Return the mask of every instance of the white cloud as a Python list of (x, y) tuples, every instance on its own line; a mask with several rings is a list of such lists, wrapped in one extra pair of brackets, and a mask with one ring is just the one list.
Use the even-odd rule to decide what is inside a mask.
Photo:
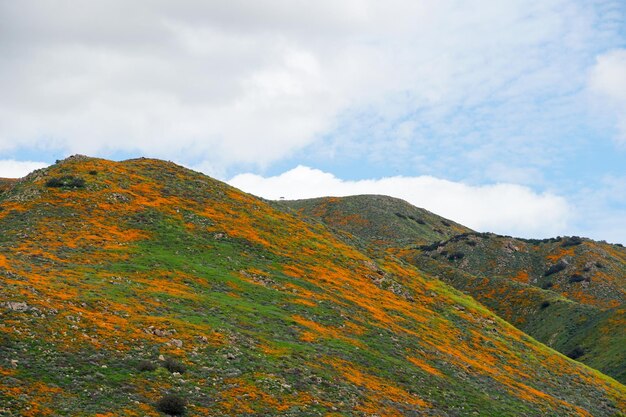
[[(368, 114), (354, 123), (368, 128), (360, 148), (391, 148), (370, 142), (386, 142), (386, 125), (426, 108), (416, 125), (435, 124), (437, 135), (455, 138), (485, 126), (496, 136), (530, 124), (506, 114), (541, 114), (531, 106), (538, 96), (567, 94), (576, 89), (587, 49), (597, 43), (594, 15), (585, 4), (570, 0), (548, 0), (531, 3), (524, 0), (453, 1), (367, 0), (302, 2), (266, 0), (252, 2), (181, 0), (176, 2), (103, 0), (76, 3), (25, 0), (0, 2), (0, 153), (22, 148), (56, 149), (104, 156), (124, 151), (223, 167), (239, 163), (267, 165), (319, 140), (351, 115)], [(492, 102), (512, 104), (496, 114), (486, 111), (469, 119), (449, 120), (449, 114), (461, 109), (475, 109)], [(407, 144), (419, 136), (414, 130), (401, 132)]]
[(616, 49), (605, 53), (597, 57), (595, 66), (591, 69), (589, 80), (589, 88), (602, 102), (601, 106), (604, 110), (608, 109), (615, 116), (618, 133), (617, 141), (626, 146), (626, 49)]
[(49, 165), (49, 164), (41, 162), (26, 161), (6, 160), (0, 160), (0, 178), (20, 178), (25, 176), (31, 172), (35, 170), (43, 168)]
[(435, 178), (430, 176), (408, 177), (401, 176), (369, 180), (347, 181), (340, 179), (329, 173), (303, 166), (298, 167), (277, 176), (265, 178), (254, 174), (240, 174), (231, 179), (228, 183), (247, 192), (269, 199), (296, 199), (326, 196), (342, 196), (362, 194), (383, 194), (403, 199), (418, 207), (423, 208), (479, 231), (486, 231), (525, 237), (547, 237), (561, 234), (568, 229), (571, 208), (564, 198), (548, 193), (537, 193), (527, 187), (507, 183), (477, 186)]

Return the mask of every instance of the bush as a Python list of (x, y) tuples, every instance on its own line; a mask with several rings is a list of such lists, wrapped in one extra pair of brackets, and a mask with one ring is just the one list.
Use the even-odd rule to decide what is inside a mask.
[(575, 360), (581, 357), (586, 353), (584, 349), (582, 347), (578, 346), (579, 347), (576, 347), (571, 351), (567, 354), (568, 357)]
[(560, 261), (556, 264), (550, 267), (544, 272), (544, 276), (548, 276), (559, 272), (565, 269), (566, 268), (566, 264), (564, 262)]
[(540, 307), (542, 310), (550, 306), (551, 305), (550, 301), (546, 301), (542, 302), (542, 303)]
[(157, 366), (152, 362), (148, 360), (141, 360), (137, 366), (137, 369), (142, 372), (146, 372), (153, 371), (157, 369)]
[(83, 188), (85, 185), (85, 180), (81, 178), (68, 175), (67, 176), (57, 177), (52, 178), (47, 181), (45, 185), (48, 187), (57, 188)]
[(410, 215), (410, 216), (407, 217), (419, 224), (424, 225), (426, 224), (426, 222), (420, 218), (415, 217)]
[(572, 274), (569, 278), (569, 282), (571, 283), (575, 283), (585, 281), (586, 279), (585, 277), (579, 274), (575, 273), (576, 274)]
[(183, 415), (186, 410), (186, 401), (181, 397), (177, 395), (173, 394), (167, 394), (158, 401), (156, 406), (157, 410), (169, 415)]
[(179, 373), (181, 374), (185, 372), (185, 367), (183, 363), (175, 359), (171, 358), (167, 358), (164, 363), (163, 365), (169, 372), (174, 373)]
[(441, 222), (444, 226), (449, 227), (452, 225), (448, 222), (444, 220), (441, 221)]
[(452, 261), (462, 259), (465, 255), (464, 253), (460, 252), (454, 252), (448, 256), (448, 260)]
[(90, 175), (94, 176), (98, 174), (99, 173), (95, 170), (91, 170), (90, 172), (89, 170), (89, 175)]
[(572, 237), (568, 237), (564, 238), (561, 244), (562, 247), (567, 247), (579, 245), (583, 243), (583, 241), (580, 237), (576, 236), (570, 236)]
[(547, 282), (542, 285), (542, 289), (549, 289), (553, 287), (553, 283), (550, 281)]

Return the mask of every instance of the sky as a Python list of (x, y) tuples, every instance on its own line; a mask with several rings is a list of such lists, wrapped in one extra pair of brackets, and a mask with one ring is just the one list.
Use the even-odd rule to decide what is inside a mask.
[(17, 177), (76, 153), (117, 160), (144, 156), (170, 160), (207, 174), (261, 197), (294, 199), (328, 195), (375, 194), (393, 195), (478, 230), (531, 238), (577, 235), (626, 244), (626, 2), (622, 0), (442, 0), (435, 2), (422, 0), (212, 1), (113, 0), (80, 2), (65, 0), (0, 0), (0, 176)]

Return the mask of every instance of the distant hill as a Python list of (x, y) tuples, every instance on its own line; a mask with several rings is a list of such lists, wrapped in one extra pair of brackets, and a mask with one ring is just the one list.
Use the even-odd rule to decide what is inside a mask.
[[(301, 213), (318, 218), (332, 226), (354, 234), (356, 238), (372, 244), (378, 250), (382, 240), (371, 230), (391, 230), (383, 239), (386, 250), (406, 260), (424, 272), (442, 279), (487, 306), (503, 318), (534, 337), (569, 356), (596, 368), (626, 383), (626, 251), (623, 247), (576, 237), (563, 237), (540, 240), (519, 239), (487, 233), (477, 233), (431, 214), (430, 220), (421, 228), (415, 228), (410, 218), (397, 215), (399, 207), (404, 207), (402, 213), (429, 213), (393, 198), (378, 196), (359, 196), (342, 198), (301, 200), (283, 203)], [(441, 239), (433, 235), (434, 226), (442, 223), (453, 225), (448, 231), (459, 231), (456, 235), (449, 234)], [(355, 227), (353, 223), (334, 220), (344, 218), (359, 218), (368, 228)]]
[(423, 209), (415, 207), (403, 200), (391, 197), (378, 195), (358, 195), (346, 197), (329, 197), (301, 200), (282, 200), (280, 204), (290, 207), (301, 214), (321, 219), (326, 224), (334, 228), (346, 231), (358, 237), (377, 244), (387, 246), (392, 246), (416, 244), (426, 244), (447, 239), (462, 233), (473, 232), (468, 228)]
[(560, 354), (521, 332), (470, 298), (440, 280), (383, 251), (372, 256), (319, 222), (302, 218), (213, 179), (168, 162), (143, 158), (120, 162), (76, 156), (26, 176), (0, 192), (0, 382), (0, 414), (11, 416), (305, 416), (619, 416), (626, 412), (626, 386)]

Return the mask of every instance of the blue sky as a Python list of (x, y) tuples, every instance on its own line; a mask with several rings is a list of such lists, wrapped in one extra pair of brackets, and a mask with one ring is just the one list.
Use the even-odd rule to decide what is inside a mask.
[(267, 198), (374, 193), (394, 195), (477, 229), (528, 237), (578, 234), (626, 244), (626, 4), (623, 0), (465, 1), (300, 1), (214, 2), (188, 1), (93, 1), (77, 5), (27, 0), (0, 4), (0, 176), (17, 176), (76, 152), (119, 160), (143, 155), (172, 160)]

